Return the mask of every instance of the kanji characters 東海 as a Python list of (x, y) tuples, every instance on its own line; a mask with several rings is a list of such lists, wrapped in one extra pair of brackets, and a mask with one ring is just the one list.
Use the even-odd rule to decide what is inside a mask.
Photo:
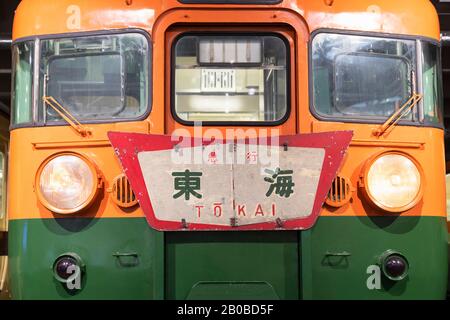
[(294, 192), (293, 188), (295, 185), (292, 178), (293, 170), (282, 170), (278, 167), (275, 171), (267, 169), (266, 168), (265, 172), (271, 175), (264, 178), (264, 181), (271, 183), (269, 189), (266, 194), (267, 198), (274, 192), (281, 197), (288, 198)]
[(198, 192), (201, 188), (201, 184), (200, 177), (202, 176), (202, 172), (192, 172), (187, 169), (183, 172), (172, 172), (172, 176), (174, 176), (174, 189), (179, 192), (174, 194), (172, 198), (176, 199), (184, 195), (185, 200), (189, 200), (191, 193), (195, 198), (201, 199), (202, 195)]

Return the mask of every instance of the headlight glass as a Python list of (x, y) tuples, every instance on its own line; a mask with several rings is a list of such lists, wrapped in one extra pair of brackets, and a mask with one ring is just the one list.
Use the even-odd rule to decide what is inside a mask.
[(86, 206), (92, 198), (96, 189), (95, 173), (86, 161), (79, 157), (74, 155), (61, 155), (52, 159), (46, 163), (41, 172), (39, 178), (39, 184), (40, 192), (45, 201), (53, 208), (49, 208), (60, 213), (68, 213), (79, 210)]
[(390, 210), (397, 211), (410, 205), (417, 199), (421, 189), (421, 175), (418, 168), (412, 160), (405, 156), (400, 154), (386, 154), (377, 158), (372, 164), (367, 172), (367, 178), (366, 187), (368, 193), (378, 206)]

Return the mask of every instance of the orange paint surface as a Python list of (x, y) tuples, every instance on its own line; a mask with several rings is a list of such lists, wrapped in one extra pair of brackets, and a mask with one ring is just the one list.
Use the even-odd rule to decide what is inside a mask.
[[(308, 72), (308, 43), (311, 32), (318, 29), (329, 28), (401, 34), (439, 39), (439, 28), (438, 17), (432, 4), (426, 0), (393, 1), (389, 0), (368, 1), (335, 0), (333, 6), (327, 6), (323, 0), (305, 1), (284, 1), (277, 5), (264, 6), (214, 5), (183, 5), (175, 0), (133, 0), (131, 5), (127, 5), (125, 0), (77, 0), (61, 0), (49, 2), (24, 0), (17, 10), (14, 23), (13, 39), (50, 34), (112, 29), (139, 28), (148, 31), (153, 40), (153, 94), (152, 111), (146, 121), (111, 124), (86, 125), (93, 131), (91, 137), (79, 137), (70, 126), (16, 129), (12, 131), (9, 173), (9, 193), (15, 195), (9, 202), (9, 219), (40, 218), (51, 218), (56, 216), (40, 204), (34, 190), (35, 175), (41, 163), (55, 152), (70, 151), (79, 152), (93, 160), (101, 173), (104, 185), (97, 200), (90, 208), (67, 217), (143, 217), (143, 212), (138, 208), (123, 210), (115, 205), (106, 190), (114, 178), (121, 173), (120, 165), (106, 137), (107, 131), (124, 131), (161, 134), (170, 134), (173, 130), (181, 127), (193, 133), (193, 128), (176, 123), (170, 112), (170, 51), (171, 43), (176, 35), (186, 30), (218, 29), (238, 27), (242, 30), (251, 31), (255, 30), (278, 32), (288, 39), (291, 47), (291, 113), (288, 121), (277, 127), (282, 135), (289, 134), (344, 130), (354, 130), (354, 138), (340, 172), (350, 179), (356, 191), (349, 203), (338, 209), (324, 206), (321, 216), (387, 215), (391, 214), (371, 207), (358, 190), (358, 182), (365, 160), (381, 151), (399, 150), (407, 153), (420, 163), (424, 173), (424, 194), (422, 200), (413, 208), (400, 215), (405, 216), (445, 216), (445, 173), (443, 135), (442, 129), (398, 126), (386, 137), (378, 138), (371, 133), (378, 125), (318, 121), (312, 116), (309, 109)], [(231, 127), (216, 127), (222, 131)]]
[[(183, 17), (189, 8), (203, 9), (202, 18), (213, 21), (227, 20), (227, 16), (219, 11), (225, 9), (245, 9), (246, 13), (243, 21), (236, 19), (237, 22), (250, 22), (252, 14), (247, 14), (256, 8), (266, 10), (273, 15), (282, 12), (289, 12), (294, 14), (298, 20), (304, 20), (311, 32), (321, 28), (332, 28), (413, 35), (421, 36), (439, 39), (439, 22), (434, 6), (427, 0), (392, 1), (388, 0), (334, 0), (332, 6), (326, 5), (324, 0), (305, 1), (299, 0), (285, 0), (276, 5), (184, 5), (176, 0), (133, 0), (131, 5), (127, 5), (125, 0), (69, 0), (47, 1), (23, 0), (16, 11), (13, 32), (13, 39), (37, 35), (84, 31), (127, 28), (134, 27), (152, 31), (153, 27), (161, 21), (166, 20), (165, 16), (168, 12), (179, 11)], [(78, 9), (80, 13), (79, 27), (75, 27), (71, 18)], [(187, 17), (182, 21), (193, 21)], [(237, 14), (237, 10), (230, 14)]]

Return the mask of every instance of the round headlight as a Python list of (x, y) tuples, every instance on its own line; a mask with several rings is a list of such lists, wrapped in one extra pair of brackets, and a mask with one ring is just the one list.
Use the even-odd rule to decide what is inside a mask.
[(54, 156), (45, 161), (38, 171), (36, 184), (37, 188), (38, 196), (42, 204), (52, 211), (61, 214), (69, 214), (80, 210), (88, 206), (94, 198), (97, 192), (98, 181), (97, 180), (97, 173), (95, 167), (86, 159), (80, 155), (68, 153)]
[(373, 160), (369, 164), (365, 171), (364, 182), (365, 191), (367, 195), (374, 204), (385, 210), (395, 212), (399, 212), (407, 210), (414, 206), (420, 199), (422, 192), (422, 176), (418, 166), (415, 161), (405, 154), (397, 153), (385, 153), (378, 156)]

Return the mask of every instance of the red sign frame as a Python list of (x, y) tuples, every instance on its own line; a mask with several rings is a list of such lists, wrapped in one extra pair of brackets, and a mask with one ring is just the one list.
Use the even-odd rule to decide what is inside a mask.
[[(182, 221), (178, 222), (159, 220), (155, 216), (151, 200), (148, 194), (142, 171), (138, 159), (138, 153), (148, 151), (158, 151), (172, 149), (183, 139), (191, 139), (190, 146), (206, 146), (212, 143), (226, 143), (216, 139), (205, 141), (200, 138), (187, 137), (180, 137), (180, 141), (174, 141), (174, 137), (163, 135), (117, 132), (108, 132), (108, 136), (118, 158), (150, 226), (157, 230), (164, 231), (202, 230), (303, 230), (312, 227), (317, 219), (332, 183), (343, 160), (353, 135), (353, 131), (337, 131), (320, 133), (289, 135), (291, 136), (280, 136), (278, 140), (279, 146), (290, 148), (300, 147), (311, 148), (321, 148), (325, 150), (325, 155), (312, 211), (309, 216), (301, 218), (283, 221), (281, 225), (275, 221), (239, 226), (229, 226), (194, 223), (187, 224)], [(247, 139), (234, 142), (248, 144), (253, 142)], [(267, 146), (271, 144), (271, 140), (267, 138)]]

